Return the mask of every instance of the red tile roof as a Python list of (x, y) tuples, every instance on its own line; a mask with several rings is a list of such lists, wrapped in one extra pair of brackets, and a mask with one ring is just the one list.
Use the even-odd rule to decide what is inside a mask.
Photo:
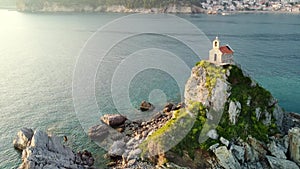
[(226, 46), (222, 46), (219, 48), (222, 53), (225, 54), (233, 54), (233, 50), (227, 45)]

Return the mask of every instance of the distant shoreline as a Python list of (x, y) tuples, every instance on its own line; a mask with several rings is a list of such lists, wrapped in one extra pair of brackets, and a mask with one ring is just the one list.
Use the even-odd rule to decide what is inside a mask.
[(16, 9), (6, 9), (0, 8), (0, 10), (4, 10), (15, 11), (22, 13), (47, 13), (51, 14), (51, 13), (55, 14), (64, 13), (68, 14), (73, 13), (92, 14), (110, 13), (123, 14), (162, 14), (172, 14), (177, 15), (175, 14), (186, 15), (195, 15), (199, 14), (215, 16), (216, 15), (230, 15), (249, 14), (276, 14), (295, 15), (299, 15), (300, 13), (300, 12), (293, 12), (275, 11), (241, 11), (225, 12), (218, 14), (197, 13), (152, 13), (134, 12), (89, 12), (71, 11), (57, 11), (53, 12), (49, 11), (19, 11)]
[(15, 7), (1, 7), (0, 5), (0, 10), (17, 11), (17, 12), (26, 13), (118, 13), (131, 14), (136, 13), (155, 14), (165, 14), (163, 13), (170, 14), (197, 14), (216, 15), (229, 15), (248, 14), (284, 14), (299, 15), (300, 13), (300, 12), (277, 11), (250, 11), (252, 10), (246, 11), (226, 11), (218, 13), (213, 14), (209, 14), (207, 10), (203, 9), (203, 11), (199, 12), (153, 12), (149, 11), (152, 9), (130, 9), (127, 11), (86, 11), (66, 10), (60, 10), (56, 11), (44, 10), (35, 10), (31, 11), (27, 10), (21, 11), (23, 10), (19, 10)]

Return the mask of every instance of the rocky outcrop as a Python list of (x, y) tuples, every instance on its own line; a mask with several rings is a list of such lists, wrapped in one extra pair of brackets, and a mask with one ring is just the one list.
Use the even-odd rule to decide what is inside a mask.
[[(215, 113), (209, 113), (213, 110), (222, 110), (217, 112), (223, 116), (216, 128), (217, 133), (213, 134), (212, 130), (208, 130), (208, 135), (211, 139), (218, 140), (211, 135), (218, 135), (219, 139), (218, 143), (210, 140), (210, 142), (217, 143), (212, 145), (207, 142), (198, 146), (210, 145), (209, 151), (213, 151), (214, 155), (210, 159), (215, 157), (219, 166), (226, 168), (285, 168), (289, 167), (298, 169), (296, 164), (299, 157), (298, 136), (300, 132), (297, 130), (290, 131), (289, 138), (284, 136), (286, 128), (290, 128), (284, 118), (289, 119), (290, 125), (297, 125), (299, 121), (291, 118), (292, 114), (286, 114), (278, 105), (277, 101), (271, 94), (256, 83), (249, 77), (238, 67), (233, 65), (221, 66), (216, 66), (201, 60), (192, 70), (191, 76), (186, 83), (185, 94), (185, 102), (190, 109), (195, 105), (195, 101), (204, 104), (207, 121), (214, 118), (219, 115)], [(290, 154), (288, 154), (287, 148), (290, 147)], [(291, 160), (287, 158), (294, 156)], [(191, 129), (197, 132), (196, 128)], [(197, 166), (196, 161), (192, 162)], [(192, 151), (188, 148), (187, 151)]]
[(32, 138), (33, 134), (33, 130), (28, 128), (22, 128), (17, 134), (16, 138), (13, 140), (13, 144), (16, 149), (22, 150), (26, 148), (29, 144)]
[[(62, 138), (54, 136), (49, 136), (44, 132), (37, 130), (33, 133), (31, 129), (23, 128), (18, 133), (16, 138), (13, 143), (15, 147), (18, 147), (18, 149), (22, 150), (22, 163), (19, 168), (22, 169), (50, 169), (59, 168), (82, 169), (92, 169), (95, 161), (90, 152), (86, 151), (75, 153), (68, 147), (62, 144)], [(24, 143), (27, 142), (26, 146), (20, 146), (20, 143)], [(30, 137), (32, 133), (32, 139)]]
[(285, 112), (282, 120), (282, 132), (283, 130), (284, 134), (287, 134), (289, 130), (290, 129), (296, 127), (300, 127), (300, 114), (294, 113), (289, 113)]
[(297, 127), (295, 128), (290, 129), (288, 134), (289, 138), (289, 146), (290, 158), (294, 161), (300, 166), (300, 128)]

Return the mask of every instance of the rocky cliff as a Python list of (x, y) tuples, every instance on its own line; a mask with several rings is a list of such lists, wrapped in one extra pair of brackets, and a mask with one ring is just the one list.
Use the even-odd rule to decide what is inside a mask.
[[(183, 141), (171, 150), (173, 156), (179, 152), (185, 153), (189, 160), (185, 160), (187, 164), (191, 168), (198, 168), (205, 164), (207, 168), (299, 168), (298, 164), (299, 152), (293, 148), (295, 145), (299, 146), (300, 141), (294, 142), (300, 133), (299, 124), (299, 115), (284, 112), (279, 106), (276, 99), (267, 91), (245, 74), (242, 69), (234, 65), (230, 65), (219, 67), (205, 61), (200, 61), (193, 69), (190, 77), (186, 84), (185, 93), (185, 102), (188, 108), (196, 110), (194, 113), (202, 115), (205, 120), (199, 121), (197, 119), (192, 129), (197, 132), (190, 132)], [(207, 156), (206, 160), (201, 160), (202, 164), (198, 163), (195, 159), (199, 152), (206, 152)], [(195, 146), (186, 146), (188, 141), (196, 142)], [(197, 143), (200, 139), (194, 139), (192, 138), (204, 137), (206, 141)], [(289, 127), (287, 122), (294, 125)], [(290, 127), (297, 127), (292, 129)]]
[[(113, 141), (109, 149), (108, 154), (112, 161), (109, 165), (113, 168), (131, 167), (152, 168), (157, 165), (161, 168), (189, 168), (194, 169), (203, 168), (248, 169), (252, 168), (265, 169), (298, 169), (300, 157), (299, 149), (300, 145), (300, 115), (284, 112), (279, 106), (276, 99), (266, 90), (244, 73), (242, 69), (234, 65), (218, 66), (202, 60), (194, 67), (185, 87), (185, 102), (176, 106), (169, 103), (149, 121), (137, 121), (133, 122), (121, 117), (117, 118), (113, 115), (107, 115), (103, 124), (90, 128), (90, 138), (101, 141), (109, 135)], [(120, 135), (116, 136), (108, 130), (108, 126), (115, 128)], [(124, 119), (117, 126), (111, 125), (113, 119)]]
[[(163, 169), (167, 168), (196, 169), (202, 168), (223, 169), (299, 169), (300, 163), (300, 115), (298, 114), (284, 112), (279, 106), (276, 99), (266, 90), (245, 74), (241, 68), (235, 65), (218, 66), (202, 60), (194, 67), (185, 87), (185, 103), (176, 104), (168, 103), (162, 111), (156, 113), (150, 120), (131, 121), (121, 114), (108, 114), (103, 116), (99, 125), (90, 128), (89, 133), (90, 138), (108, 149), (107, 156), (111, 161), (108, 165), (109, 168), (154, 168)], [(70, 149), (62, 144), (60, 139), (42, 132), (24, 128), (18, 134), (13, 146), (23, 151), (22, 156), (23, 162), (20, 168), (28, 169), (35, 168), (52, 168), (56, 166), (67, 168), (92, 168), (94, 160), (90, 153), (86, 152), (76, 154)], [(144, 112), (151, 111), (152, 104), (143, 101), (141, 107)]]

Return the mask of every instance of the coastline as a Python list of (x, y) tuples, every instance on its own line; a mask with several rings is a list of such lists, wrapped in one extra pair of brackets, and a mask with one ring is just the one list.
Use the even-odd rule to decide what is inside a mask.
[(168, 6), (156, 8), (155, 7), (151, 8), (128, 8), (122, 5), (102, 6), (93, 7), (89, 5), (84, 5), (68, 6), (56, 4), (47, 5), (49, 6), (46, 6), (35, 7), (23, 5), (17, 5), (15, 9), (11, 8), (7, 9), (8, 8), (0, 8), (1, 9), (13, 10), (15, 11), (29, 13), (129, 13), (127, 14), (133, 13), (156, 14), (198, 14), (219, 15), (223, 15), (246, 14), (291, 14), (295, 15), (300, 14), (300, 10), (298, 11), (289, 11), (284, 9), (278, 10), (243, 10), (225, 11), (227, 10), (221, 11), (211, 10), (205, 9), (201, 7), (193, 5), (183, 5), (169, 4)]

